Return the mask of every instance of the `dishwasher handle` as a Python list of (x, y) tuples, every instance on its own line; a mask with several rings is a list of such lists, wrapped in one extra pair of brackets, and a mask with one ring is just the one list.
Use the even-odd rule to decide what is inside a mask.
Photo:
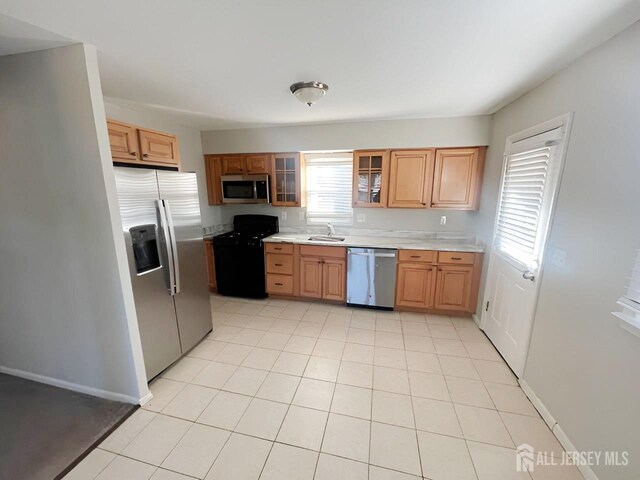
[(396, 254), (394, 253), (367, 253), (353, 252), (349, 252), (350, 257), (351, 256), (363, 256), (379, 258), (396, 258)]

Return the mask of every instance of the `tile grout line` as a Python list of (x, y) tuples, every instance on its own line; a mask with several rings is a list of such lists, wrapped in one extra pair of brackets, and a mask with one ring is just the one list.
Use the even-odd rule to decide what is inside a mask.
[[(320, 449), (318, 452), (318, 456), (316, 460), (316, 464), (315, 469), (317, 471), (322, 444), (324, 440), (326, 433), (328, 425), (328, 419), (331, 414), (331, 410), (334, 402), (335, 396), (335, 391), (338, 385), (344, 385), (351, 386), (353, 385), (338, 383), (337, 376), (339, 376), (340, 366), (347, 360), (343, 360), (344, 356), (344, 350), (346, 349), (347, 343), (350, 343), (358, 345), (364, 345), (369, 347), (373, 347), (375, 356), (375, 336), (378, 332), (391, 333), (397, 333), (395, 332), (390, 332), (386, 330), (382, 330), (374, 329), (374, 345), (363, 344), (359, 344), (355, 342), (349, 342), (348, 339), (349, 330), (352, 328), (357, 328), (351, 326), (351, 322), (354, 316), (352, 313), (350, 316), (349, 324), (350, 325), (346, 326), (347, 330), (347, 338), (338, 340), (334, 338), (328, 336), (326, 337), (322, 337), (322, 333), (327, 326), (333, 325), (340, 326), (339, 324), (327, 324), (328, 317), (333, 313), (339, 313), (337, 312), (328, 311), (320, 310), (309, 310), (308, 305), (306, 310), (299, 313), (304, 316), (306, 312), (310, 311), (321, 312), (326, 313), (325, 319), (322, 324), (322, 327), (319, 334), (314, 336), (310, 336), (306, 338), (314, 338), (315, 340), (313, 347), (310, 354), (304, 354), (308, 356), (307, 357), (305, 365), (300, 376), (296, 375), (286, 374), (282, 374), (299, 378), (298, 384), (294, 393), (294, 397), (298, 390), (301, 382), (303, 378), (307, 378), (313, 380), (327, 381), (304, 376), (310, 360), (312, 356), (319, 358), (331, 358), (313, 354), (318, 342), (322, 339), (340, 342), (343, 344), (342, 351), (340, 359), (332, 358), (338, 361), (338, 371), (335, 381), (329, 382), (333, 384), (333, 391), (331, 400), (327, 414), (327, 420), (323, 433)], [(255, 328), (255, 325), (248, 326), (245, 324), (241, 327), (236, 323), (235, 325), (231, 324), (227, 324), (226, 322), (221, 325), (217, 325), (216, 328), (223, 326), (228, 326), (242, 330), (248, 328), (252, 330), (256, 330), (262, 332), (262, 338), (268, 333), (280, 333), (285, 334), (284, 332), (272, 332), (271, 329), (276, 322), (280, 320), (291, 320), (286, 318), (263, 317), (259, 315), (260, 311), (249, 315), (244, 315), (249, 318), (254, 317), (252, 318), (258, 317), (267, 319), (271, 322), (266, 330), (263, 330), (259, 328)], [(267, 372), (263, 380), (261, 381), (255, 394), (251, 396), (241, 393), (240, 394), (246, 396), (251, 397), (251, 402), (257, 397), (257, 393), (266, 380), (267, 377), (272, 373), (279, 373), (272, 371), (273, 365), (268, 369), (251, 367), (243, 365), (242, 364), (244, 361), (239, 365), (233, 364), (236, 368), (236, 372), (239, 367), (247, 368)], [(400, 317), (399, 321), (403, 348), (393, 347), (383, 347), (388, 348), (397, 349), (403, 351), (404, 356), (405, 371), (408, 373), (409, 372), (408, 363), (406, 356), (407, 351), (406, 346), (404, 342), (405, 338), (404, 331), (402, 327), (402, 317)], [(367, 389), (371, 391), (372, 396), (372, 400), (370, 408), (370, 414), (371, 418), (369, 421), (370, 428), (369, 447), (369, 471), (371, 464), (370, 462), (371, 458), (371, 426), (373, 422), (372, 418), (373, 418), (372, 412), (373, 410), (373, 382), (371, 387)], [(276, 434), (276, 438), (272, 441), (272, 445), (269, 453), (266, 458), (268, 459), (274, 443), (279, 443), (289, 445), (284, 442), (279, 442), (276, 440), (278, 435), (281, 431), (284, 420), (289, 411), (292, 404), (293, 399), (289, 403), (283, 421), (280, 425), (278, 429), (278, 433)], [(190, 430), (194, 424), (207, 425), (201, 423), (196, 420), (195, 421), (187, 420), (181, 417), (174, 417), (162, 412), (155, 412), (150, 410), (146, 410), (155, 414), (170, 417), (176, 418), (181, 420), (191, 422)], [(281, 349), (265, 347), (261, 347), (257, 344), (253, 345), (244, 345), (251, 348), (249, 355), (258, 348), (263, 348), (274, 351), (279, 352), (279, 356), (285, 351)], [(212, 401), (213, 401), (220, 391), (229, 392), (223, 389), (229, 381), (231, 377), (230, 377), (221, 388), (218, 389), (202, 385), (198, 385), (200, 386), (214, 390), (218, 390), (216, 394), (205, 408), (205, 410)], [(238, 433), (240, 435), (246, 435), (251, 437), (252, 435), (243, 434), (239, 432), (235, 432), (234, 430), (229, 430), (230, 434), (225, 443), (218, 454), (212, 465), (213, 465), (226, 445), (229, 439), (234, 433)], [(166, 380), (174, 381), (184, 384), (183, 389), (186, 388), (186, 385), (196, 385), (198, 384), (191, 383), (195, 377), (192, 380), (186, 383), (179, 380), (168, 379)], [(502, 425), (506, 428), (506, 426), (500, 414), (501, 411), (496, 408), (484, 408), (489, 410), (497, 411), (502, 421)], [(181, 392), (176, 392), (176, 395), (169, 400), (163, 409), (170, 405)], [(147, 424), (132, 440), (125, 445), (125, 448), (139, 435), (144, 431), (145, 431), (148, 426)], [(416, 433), (416, 437), (418, 433), (418, 429), (416, 423), (415, 410), (414, 408), (413, 415), (414, 422), (414, 426)], [(236, 344), (231, 341), (224, 341), (213, 339), (224, 343), (236, 345), (243, 345), (241, 344)], [(529, 418), (535, 418), (528, 415), (517, 413), (513, 414)], [(198, 358), (205, 361), (212, 362), (217, 360), (211, 360), (199, 357), (191, 357), (194, 358)], [(164, 461), (172, 453), (176, 446), (174, 446), (169, 453), (163, 460)], [(357, 361), (353, 363), (364, 365), (368, 365), (368, 362), (359, 362)], [(180, 438), (176, 444), (180, 443), (186, 434), (186, 431)], [(152, 466), (156, 467), (156, 471), (159, 469), (172, 470), (152, 465)], [(412, 410), (413, 408), (413, 395), (410, 388), (410, 394), (412, 398)], [(121, 454), (116, 454), (116, 457), (121, 456), (127, 458), (131, 458)], [(361, 419), (361, 417), (354, 417), (350, 415), (345, 415), (345, 416), (353, 418)], [(285, 403), (275, 400), (263, 399), (279, 403)], [(326, 454), (342, 458), (349, 458), (347, 457), (340, 457), (340, 455)], [(436, 358), (440, 364), (439, 354), (436, 353)], [(418, 443), (418, 452), (420, 463), (421, 459), (419, 452), (419, 440)], [(468, 444), (469, 440), (463, 439), (467, 445), (467, 451), (468, 449)], [(375, 365), (375, 358), (371, 365), (372, 369)], [(324, 411), (320, 409), (315, 409), (312, 407), (305, 407), (310, 409)], [(493, 444), (482, 442), (477, 442), (480, 443), (489, 445), (493, 445)], [(510, 438), (513, 440), (511, 436), (511, 432), (507, 428)], [(464, 377), (458, 377), (452, 374), (452, 377), (459, 378), (466, 378)], [(498, 383), (496, 384), (508, 386), (510, 384), (504, 384)], [(299, 448), (305, 448), (295, 445), (291, 446)], [(466, 351), (466, 347), (462, 341), (464, 350)], [(485, 383), (484, 380), (480, 380), (483, 384), (483, 387)], [(471, 358), (467, 351), (467, 358)], [(298, 326), (302, 320), (297, 321)], [(443, 375), (446, 381), (447, 375)], [(290, 337), (293, 334), (286, 334)], [(445, 380), (445, 382), (448, 390), (448, 385)], [(230, 393), (239, 394), (237, 392), (232, 392)], [(315, 451), (312, 449), (308, 449), (306, 450)], [(459, 421), (456, 411), (456, 417)], [(491, 399), (495, 407), (492, 397)], [(133, 460), (139, 461), (141, 460), (134, 459)], [(353, 461), (359, 462), (357, 459)], [(422, 469), (422, 465), (420, 465), (421, 471)], [(237, 335), (241, 332), (237, 332), (236, 336)], [(294, 352), (287, 352), (290, 353), (296, 353)], [(367, 316), (362, 318), (368, 318)], [(247, 320), (248, 323), (251, 320)], [(218, 363), (224, 363), (223, 361)], [(478, 408), (482, 408), (484, 407), (476, 407)], [(246, 414), (246, 410), (243, 415)], [(384, 421), (379, 423), (385, 423)], [(393, 425), (392, 423), (387, 425)], [(458, 438), (457, 436), (452, 438)], [(263, 465), (263, 471), (265, 466)], [(488, 382), (491, 383), (496, 383), (494, 382)], [(254, 437), (257, 438), (262, 438), (260, 437)], [(258, 339), (258, 344), (260, 341)], [(287, 307), (283, 307), (283, 309)], [(453, 355), (457, 357), (457, 355)], [(244, 314), (237, 314), (242, 315)], [(428, 322), (427, 327), (428, 329)], [(475, 370), (475, 363), (474, 368)], [(266, 465), (266, 459), (265, 462)]]

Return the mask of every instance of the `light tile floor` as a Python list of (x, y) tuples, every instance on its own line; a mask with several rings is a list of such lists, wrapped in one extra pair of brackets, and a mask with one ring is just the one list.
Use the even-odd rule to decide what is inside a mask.
[(582, 479), (575, 467), (549, 467), (540, 472), (516, 473), (516, 445), (527, 442), (537, 450), (560, 455), (563, 449), (524, 394), (513, 375), (489, 341), (470, 319), (410, 313), (378, 312), (301, 301), (232, 299), (213, 295), (211, 299), (214, 331), (186, 356), (150, 385), (154, 398), (131, 417), (71, 472), (65, 479), (189, 480), (194, 478), (210, 480), (409, 480), (422, 478), (432, 480)]

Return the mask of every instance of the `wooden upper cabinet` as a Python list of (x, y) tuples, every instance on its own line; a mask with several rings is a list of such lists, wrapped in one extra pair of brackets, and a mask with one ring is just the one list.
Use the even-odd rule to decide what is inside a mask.
[(472, 304), (472, 287), (474, 276), (474, 266), (442, 265), (437, 268), (437, 274), (435, 300), (435, 308), (443, 310), (458, 311), (468, 312), (474, 310)]
[(319, 257), (310, 257), (300, 256), (300, 292), (300, 296), (314, 298), (322, 298), (322, 259)]
[(148, 130), (138, 129), (138, 133), (142, 163), (163, 164), (177, 166), (180, 164), (180, 160), (178, 148), (178, 142), (175, 136)]
[(180, 168), (180, 157), (177, 137), (167, 133), (141, 128), (107, 118), (107, 126), (113, 161), (117, 163), (125, 163), (148, 167), (159, 166)]
[(434, 149), (411, 151), (392, 151), (390, 159), (389, 191), (388, 206), (406, 208), (424, 208), (428, 205), (431, 194), (431, 183), (433, 168)]
[(222, 156), (222, 175), (227, 175), (242, 174), (246, 173), (245, 156)]
[(303, 197), (302, 159), (299, 153), (278, 153), (271, 156), (271, 200), (273, 206), (294, 207), (304, 206)]
[(486, 148), (442, 149), (438, 149), (435, 156), (433, 182), (433, 190), (431, 200), (431, 207), (435, 208), (469, 210), (474, 210), (478, 208), (485, 154)]
[(114, 161), (122, 160), (127, 161), (138, 161), (140, 157), (140, 153), (138, 145), (137, 130), (134, 126), (111, 120), (107, 120), (107, 126), (112, 157)]
[(221, 157), (214, 155), (205, 155), (205, 167), (207, 184), (208, 204), (211, 205), (222, 205), (222, 189), (221, 185), (222, 165)]
[(436, 280), (436, 267), (431, 265), (418, 263), (398, 263), (398, 270), (396, 292), (396, 305), (406, 307), (426, 309), (433, 308), (434, 302), (434, 292)]
[(353, 190), (353, 207), (386, 207), (387, 203), (389, 182), (389, 151), (381, 150), (383, 151), (356, 151), (353, 153), (354, 161), (353, 175), (354, 179)]
[(344, 301), (346, 298), (346, 260), (342, 259), (328, 258), (322, 258), (322, 298), (329, 300)]
[(265, 154), (258, 155), (248, 155), (246, 158), (246, 172), (249, 174), (268, 174), (270, 170), (270, 166), (269, 155)]

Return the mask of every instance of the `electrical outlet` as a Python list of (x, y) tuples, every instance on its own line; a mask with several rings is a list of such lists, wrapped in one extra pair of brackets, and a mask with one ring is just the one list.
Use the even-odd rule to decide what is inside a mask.
[(366, 214), (357, 214), (356, 219), (357, 222), (361, 223), (366, 221)]
[(282, 220), (286, 220), (287, 218), (287, 211), (285, 210), (283, 210), (281, 214), (281, 218)]
[(446, 225), (447, 221), (447, 217), (443, 215), (443, 216), (440, 217), (440, 225)]

